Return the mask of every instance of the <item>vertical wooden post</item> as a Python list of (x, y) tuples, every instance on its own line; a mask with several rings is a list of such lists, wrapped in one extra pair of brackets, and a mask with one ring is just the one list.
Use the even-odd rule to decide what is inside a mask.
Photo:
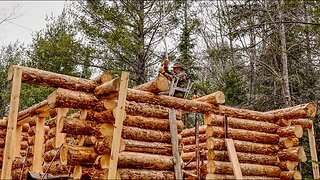
[(314, 134), (314, 128), (312, 124), (312, 128), (308, 130), (309, 145), (311, 154), (311, 158), (313, 162), (312, 161), (313, 177), (315, 179), (320, 179), (319, 170), (318, 159), (317, 155), (316, 144)]
[(122, 129), (124, 118), (125, 120), (125, 105), (127, 93), (128, 83), (129, 73), (127, 72), (122, 72), (121, 79), (121, 81), (119, 91), (118, 103), (115, 110), (115, 124), (114, 128), (112, 144), (110, 160), (109, 168), (108, 179), (116, 179), (117, 167), (118, 159), (119, 155), (120, 143)]
[(68, 108), (57, 108), (56, 125), (56, 133), (55, 142), (56, 140), (55, 144), (55, 148), (59, 148), (64, 142), (65, 138), (65, 133), (62, 133), (60, 132), (59, 123), (62, 116), (66, 116), (68, 112)]
[(42, 166), (43, 160), (42, 155), (43, 157), (43, 148), (45, 131), (44, 128), (45, 118), (41, 117), (38, 117), (35, 119), (36, 123), (35, 135), (34, 150), (33, 155), (32, 170), (35, 172), (43, 172)]
[(225, 140), (226, 142), (229, 158), (231, 162), (234, 174), (236, 179), (243, 179), (242, 173), (240, 167), (240, 166), (235, 149), (233, 140), (231, 139), (227, 139)]
[(170, 127), (171, 137), (172, 149), (174, 165), (175, 175), (175, 179), (182, 179), (182, 173), (180, 157), (179, 152), (178, 135), (176, 119), (176, 110), (172, 109), (170, 109), (169, 112), (169, 117)]
[(9, 114), (7, 126), (7, 132), (6, 136), (5, 145), (3, 156), (3, 163), (1, 174), (1, 179), (11, 179), (12, 162), (14, 157), (15, 140), (16, 138), (15, 136), (16, 130), (18, 113), (19, 103), (21, 84), (22, 74), (22, 70), (14, 67), (13, 72), (13, 78), (11, 95), (10, 104)]
[(16, 128), (16, 137), (15, 154), (14, 152), (15, 156), (13, 157), (21, 157), (20, 152), (21, 147), (22, 135), (22, 126), (19, 126), (19, 124)]

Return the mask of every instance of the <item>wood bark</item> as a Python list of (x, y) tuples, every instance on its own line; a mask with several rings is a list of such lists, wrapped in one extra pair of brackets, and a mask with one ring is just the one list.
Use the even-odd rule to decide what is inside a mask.
[(139, 169), (123, 168), (119, 168), (118, 171), (120, 175), (121, 179), (140, 179), (149, 180), (153, 179), (164, 180), (174, 179), (174, 172), (172, 171), (159, 170)]
[(291, 120), (287, 119), (281, 119), (277, 121), (276, 120), (276, 124), (282, 127), (289, 126), (291, 125)]
[(58, 127), (60, 132), (64, 133), (82, 135), (92, 135), (93, 132), (95, 127), (96, 127), (97, 123), (93, 121), (83, 120), (76, 118), (69, 117), (65, 116), (64, 116), (60, 119)]
[[(180, 133), (182, 137), (182, 138), (192, 136), (196, 135), (195, 134), (195, 128), (188, 128), (190, 129), (185, 129)], [(207, 125), (202, 125), (200, 126), (199, 127), (199, 131), (198, 129), (199, 134), (204, 134), (206, 133), (206, 129)]]
[(153, 154), (140, 153), (132, 152), (125, 152), (125, 151), (121, 153), (120, 154), (118, 162), (118, 167), (121, 168), (131, 168), (140, 169), (138, 168), (144, 169), (163, 170), (173, 170), (173, 158), (170, 156), (159, 155)]
[(58, 88), (58, 89), (49, 95), (47, 99), (48, 101), (48, 106), (51, 108), (67, 108), (82, 109), (86, 109), (90, 110), (91, 109), (97, 111), (101, 111), (105, 110), (105, 108), (102, 101), (98, 101), (98, 100), (93, 94), (79, 91), (74, 91), (66, 89)]
[(0, 138), (5, 138), (6, 136), (6, 131), (7, 133), (6, 129), (0, 129)]
[(30, 137), (35, 135), (35, 126), (31, 126), (28, 132), (28, 134)]
[(52, 139), (48, 139), (45, 143), (45, 152), (49, 151), (55, 148), (55, 140), (56, 142), (55, 138), (50, 138)]
[(1, 138), (0, 139), (0, 148), (4, 148), (5, 146), (5, 139)]
[(12, 163), (12, 170), (16, 169), (20, 169), (23, 167), (21, 166), (28, 167), (32, 166), (32, 159), (28, 158), (20, 157), (15, 157)]
[[(215, 179), (220, 180), (218, 179), (222, 180), (220, 179), (229, 180), (234, 180), (237, 178), (233, 175), (219, 174), (213, 174), (211, 173), (206, 176), (206, 180)], [(259, 176), (258, 176), (243, 176), (243, 179), (248, 180), (281, 180), (277, 177), (273, 177)]]
[(98, 156), (94, 149), (90, 147), (86, 147), (68, 144), (64, 144), (60, 151), (60, 160), (62, 164), (67, 165), (74, 165), (89, 164), (93, 164), (97, 156)]
[(299, 147), (294, 147), (286, 149), (284, 149), (280, 150), (277, 154), (280, 160), (283, 161), (287, 160), (291, 161), (304, 162), (307, 160), (305, 152), (303, 147), (301, 146), (297, 146)]
[[(240, 140), (253, 142), (271, 144), (277, 144), (279, 140), (279, 135), (275, 134), (271, 134), (260, 132), (251, 131), (247, 130), (238, 129), (228, 128), (228, 138), (230, 138), (236, 140)], [(215, 136), (216, 137), (221, 138), (225, 137), (225, 130), (223, 127), (209, 126), (206, 129), (206, 136), (209, 137)]]
[[(180, 143), (184, 145), (196, 144), (194, 143), (196, 143), (195, 136), (188, 136), (190, 137), (185, 137), (181, 139)], [(206, 142), (207, 139), (206, 134), (199, 134), (198, 139), (199, 143)]]
[(22, 139), (20, 140), (24, 141), (28, 141), (29, 137), (28, 133), (24, 132), (22, 132), (21, 137), (22, 135)]
[[(249, 130), (253, 131), (269, 133), (275, 134), (279, 126), (273, 123), (264, 122), (251, 120), (237, 118), (227, 117), (228, 128), (241, 129)], [(224, 121), (225, 117), (220, 115), (211, 114), (206, 116), (207, 125), (217, 126), (224, 127)]]
[(277, 132), (277, 134), (281, 137), (294, 137), (301, 138), (303, 134), (303, 130), (302, 126), (298, 125), (293, 125), (295, 126), (280, 127)]
[(171, 144), (168, 143), (152, 142), (139, 141), (133, 140), (125, 139), (125, 151), (135, 152), (146, 153), (157, 154), (171, 156), (172, 154), (172, 148)]
[(122, 138), (127, 139), (145, 141), (152, 142), (156, 142), (171, 143), (171, 136), (170, 132), (165, 132), (154, 130), (140, 129), (142, 128), (124, 126), (122, 132)]
[(48, 122), (48, 126), (51, 128), (55, 128), (56, 126), (56, 117), (52, 117), (54, 118), (50, 118)]
[(47, 132), (49, 133), (47, 134), (49, 139), (54, 138), (56, 135), (56, 127), (52, 127), (54, 128), (49, 128), (51, 129)]
[(24, 110), (19, 112), (18, 115), (18, 121), (22, 120), (28, 117), (33, 117), (31, 116), (37, 115), (49, 110), (48, 104), (47, 100), (45, 100), (28, 108)]
[(49, 151), (46, 151), (43, 155), (45, 163), (46, 162), (50, 162), (54, 160), (55, 161), (59, 160), (60, 158), (60, 151), (57, 150), (59, 149), (53, 149)]
[(20, 150), (26, 150), (29, 146), (28, 142), (26, 141), (21, 141), (20, 146)]
[[(109, 154), (111, 153), (112, 143), (112, 136), (108, 136), (110, 137), (106, 137), (102, 139), (97, 139), (96, 143), (95, 141), (94, 149), (97, 154)], [(121, 137), (119, 148), (119, 152), (121, 152), (125, 150), (125, 142)]]
[(154, 79), (148, 82), (135, 87), (133, 89), (144, 91), (146, 91), (154, 93), (158, 93), (167, 91), (169, 88), (169, 81), (165, 76), (159, 75), (161, 76), (158, 76)]
[(196, 99), (194, 100), (198, 101), (205, 102), (212, 104), (221, 104), (225, 103), (225, 96), (223, 92), (219, 91), (212, 93), (208, 95), (203, 96)]
[(60, 161), (54, 161), (51, 163), (52, 162), (48, 163), (45, 162), (43, 166), (43, 171), (54, 175), (69, 175), (72, 171), (73, 173), (73, 170), (74, 166), (63, 165)]
[[(240, 165), (241, 171), (244, 176), (258, 176), (275, 177), (279, 177), (281, 172), (280, 168), (277, 166), (264, 165), (254, 164), (240, 163)], [(215, 161), (215, 174), (233, 174), (233, 171), (231, 163), (229, 162)], [(201, 168), (203, 172), (207, 172), (207, 164), (205, 161), (205, 165)], [(194, 165), (190, 165), (191, 168)]]
[(95, 81), (96, 84), (100, 85), (111, 80), (112, 80), (112, 75), (109, 73), (105, 72), (103, 73), (95, 78), (95, 79), (92, 80)]
[(15, 180), (19, 180), (21, 175), (21, 179), (26, 179), (27, 177), (28, 170), (27, 168), (23, 170), (19, 169), (13, 169), (11, 173), (12, 177), (11, 178)]
[(180, 109), (184, 111), (191, 112), (196, 112), (206, 114), (212, 113), (219, 114), (225, 114), (234, 117), (240, 118), (270, 121), (274, 121), (274, 117), (272, 114), (255, 111), (248, 110), (244, 109), (238, 109), (220, 105), (218, 106), (211, 104), (203, 102), (193, 100), (183, 99), (175, 97), (163, 95), (158, 95), (148, 92), (130, 89), (128, 89), (127, 96), (127, 100), (148, 103), (152, 104), (156, 104), (170, 108)]
[(286, 160), (288, 161), (283, 161), (279, 162), (279, 168), (283, 171), (291, 171), (295, 169), (298, 165), (299, 164), (298, 162), (290, 161)]
[[(89, 167), (81, 167), (81, 179), (89, 179), (96, 180), (107, 179), (108, 175), (108, 169), (101, 169), (103, 170), (96, 169)], [(120, 179), (120, 176), (118, 172), (116, 174), (116, 179)]]
[(117, 78), (116, 78), (112, 80), (106, 82), (96, 87), (94, 91), (94, 95), (98, 97), (107, 96), (113, 93), (117, 93), (119, 89), (121, 80), (120, 81), (120, 77), (119, 77)]
[(22, 125), (22, 132), (24, 132), (24, 133), (29, 131), (30, 127), (30, 124), (28, 123), (26, 123)]
[(278, 144), (280, 149), (285, 149), (297, 146), (299, 145), (299, 139), (297, 138), (285, 137), (283, 137), (279, 139), (279, 143)]
[[(235, 148), (237, 152), (243, 152), (261, 154), (269, 154), (271, 155), (277, 152), (278, 152), (279, 148), (277, 145), (273, 144), (264, 144), (251, 142), (245, 141), (234, 140), (234, 142)], [(208, 149), (221, 150), (226, 150), (225, 140), (224, 139), (214, 138), (208, 138), (207, 143), (207, 147)]]
[[(256, 154), (248, 153), (237, 152), (237, 156), (240, 163), (258, 164), (265, 165), (277, 165), (279, 164), (279, 160), (277, 156), (273, 155)], [(227, 151), (214, 151), (214, 154), (211, 153), (211, 155), (204, 156), (205, 158), (203, 159), (209, 159), (217, 161), (225, 161), (229, 162), (229, 158), (228, 153)], [(188, 153), (183, 153), (181, 154), (181, 158), (186, 162), (193, 158), (193, 161), (197, 160), (194, 158), (196, 154), (195, 152), (190, 152)], [(208, 152), (210, 151), (205, 151)]]
[(12, 80), (13, 76), (13, 70), (14, 68), (23, 70), (22, 71), (22, 82), (25, 83), (40, 85), (57, 88), (64, 88), (77, 91), (92, 92), (93, 92), (95, 88), (97, 85), (94, 81), (75, 77), (70, 76), (41, 70), (28, 67), (25, 67), (14, 65), (9, 68), (8, 76), (8, 80)]
[(280, 175), (280, 179), (283, 180), (298, 180), (302, 179), (302, 176), (300, 172), (296, 170), (292, 170), (294, 171), (282, 171)]
[(274, 115), (276, 119), (293, 119), (307, 117), (315, 117), (317, 110), (317, 104), (314, 102), (310, 102), (312, 103), (308, 103), (295, 106), (276, 110), (266, 112)]
[[(192, 152), (196, 151), (197, 148), (195, 144), (191, 145), (182, 145), (182, 151), (185, 152)], [(207, 150), (207, 143), (201, 143), (199, 144), (199, 148), (200, 152), (202, 150)]]
[(85, 146), (89, 147), (94, 146), (95, 142), (96, 144), (97, 138), (95, 136), (91, 136), (87, 135), (89, 136), (84, 135), (83, 141), (82, 145)]
[(313, 121), (308, 119), (293, 119), (292, 121), (291, 119), (291, 124), (294, 125), (300, 125), (304, 128), (309, 129), (311, 129), (313, 124)]
[(5, 118), (1, 119), (0, 120), (0, 127), (2, 127), (6, 128), (7, 126), (7, 119)]

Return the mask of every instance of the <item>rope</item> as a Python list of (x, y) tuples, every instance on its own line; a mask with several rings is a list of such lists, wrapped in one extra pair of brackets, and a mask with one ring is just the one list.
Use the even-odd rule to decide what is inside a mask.
[(59, 148), (55, 155), (51, 161), (48, 168), (46, 170), (44, 174), (41, 179), (42, 180), (44, 179), (47, 174), (48, 170), (50, 169), (53, 162), (57, 156), (61, 149), (63, 145), (63, 143)]

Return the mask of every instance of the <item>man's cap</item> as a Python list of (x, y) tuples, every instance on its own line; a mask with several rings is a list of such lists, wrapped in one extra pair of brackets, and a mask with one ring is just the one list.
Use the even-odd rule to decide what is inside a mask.
[(175, 63), (172, 68), (179, 68), (184, 69), (184, 67), (179, 63)]

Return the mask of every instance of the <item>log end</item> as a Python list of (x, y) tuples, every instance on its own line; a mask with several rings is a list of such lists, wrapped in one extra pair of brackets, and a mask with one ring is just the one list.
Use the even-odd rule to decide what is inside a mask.
[(307, 116), (310, 117), (315, 117), (317, 113), (317, 103), (313, 102), (311, 104), (310, 102), (307, 106)]
[(79, 165), (78, 165), (74, 167), (72, 178), (75, 179), (81, 179), (82, 173), (82, 167)]
[(296, 137), (301, 138), (303, 134), (303, 129), (301, 125), (295, 125), (295, 133)]
[(100, 161), (100, 165), (102, 169), (108, 169), (109, 168), (110, 160), (110, 156), (108, 155), (102, 155)]
[(302, 175), (301, 175), (300, 171), (295, 171), (293, 175), (294, 180), (298, 180), (302, 179)]
[(115, 108), (117, 104), (118, 103), (114, 100), (112, 100), (104, 99), (103, 102), (104, 107), (108, 110), (112, 110), (115, 109)]
[(307, 160), (306, 154), (303, 147), (300, 147), (298, 151), (298, 157), (301, 162), (306, 162)]
[(156, 84), (158, 88), (161, 92), (164, 92), (168, 90), (169, 88), (169, 83), (168, 79), (164, 76), (158, 76), (158, 78), (156, 82)]
[(67, 165), (67, 159), (68, 151), (67, 147), (63, 145), (60, 150), (60, 161), (62, 165)]
[(216, 100), (218, 104), (224, 104), (225, 102), (225, 96), (223, 92), (222, 91), (219, 91), (215, 92), (215, 94)]
[(53, 92), (48, 96), (47, 100), (49, 108), (54, 108), (56, 103), (57, 90)]

